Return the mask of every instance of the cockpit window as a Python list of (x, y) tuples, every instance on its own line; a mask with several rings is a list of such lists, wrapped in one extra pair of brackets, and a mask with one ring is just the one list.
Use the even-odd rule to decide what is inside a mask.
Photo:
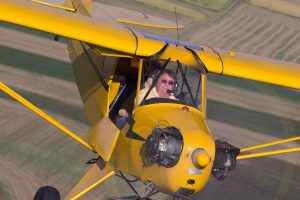
[(144, 65), (143, 74), (144, 74), (141, 86), (142, 90), (140, 92), (138, 100), (138, 105), (143, 105), (155, 103), (175, 103), (187, 105), (192, 106), (196, 108), (201, 109), (201, 102), (202, 98), (201, 93), (201, 73), (195, 70), (195, 69), (183, 64), (179, 61), (175, 62), (171, 62), (170, 60), (159, 60), (158, 57), (150, 60)]
[(177, 98), (181, 100), (184, 104), (200, 108), (202, 98), (201, 97), (201, 73), (200, 73), (194, 69), (189, 67), (185, 65), (179, 64), (178, 69), (178, 74), (177, 78), (178, 84), (177, 95), (176, 93)]

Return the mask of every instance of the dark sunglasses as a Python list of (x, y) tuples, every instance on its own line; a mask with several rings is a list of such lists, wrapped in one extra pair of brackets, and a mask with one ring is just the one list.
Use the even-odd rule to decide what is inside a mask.
[(165, 84), (168, 83), (168, 85), (174, 85), (174, 81), (168, 81), (163, 79), (162, 81), (161, 79), (161, 83)]

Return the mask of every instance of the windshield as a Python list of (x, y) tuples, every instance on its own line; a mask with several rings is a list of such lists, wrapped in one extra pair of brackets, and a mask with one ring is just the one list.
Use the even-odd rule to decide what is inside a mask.
[(196, 107), (200, 107), (201, 103), (201, 74), (197, 71), (196, 70), (185, 65), (180, 65), (178, 66), (179, 70), (177, 80), (178, 80), (178, 84), (177, 95), (178, 99), (185, 103), (185, 104), (190, 105)]
[(201, 109), (202, 92), (201, 89), (201, 73), (190, 67), (179, 62), (172, 62), (169, 60), (160, 60), (157, 58), (152, 58), (144, 64), (142, 81), (140, 94), (138, 100), (138, 105), (145, 105), (155, 103), (175, 103), (187, 105), (192, 106), (196, 108)]

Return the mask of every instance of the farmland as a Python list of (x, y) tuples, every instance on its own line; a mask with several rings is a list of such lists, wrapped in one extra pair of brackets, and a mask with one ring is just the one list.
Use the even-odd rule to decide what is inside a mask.
[[(249, 2), (254, 5), (257, 6), (259, 6), (263, 8), (269, 9), (274, 11), (279, 12), (283, 14), (289, 15), (293, 17), (300, 18), (300, 14), (299, 9), (300, 9), (300, 5), (299, 5), (298, 6), (296, 2), (292, 2), (279, 0), (250, 0)], [(299, 4), (299, 2), (297, 3)]]
[(214, 11), (218, 11), (224, 7), (230, 0), (182, 0), (185, 2), (198, 6), (205, 8), (210, 9)]
[[(96, 155), (87, 151), (57, 130), (2, 93), (0, 95), (0, 199), (31, 199), (39, 186), (44, 185), (53, 185), (59, 188), (62, 194), (66, 194), (88, 167), (85, 162)], [(0, 32), (0, 80), (7, 84), (60, 121), (66, 126), (81, 136), (89, 129), (84, 114), (80, 98), (74, 80), (69, 60), (66, 54), (65, 43), (52, 41), (52, 35), (26, 29), (1, 23)], [(299, 135), (300, 125), (300, 95), (298, 91), (260, 83), (228, 77), (221, 77), (217, 75), (208, 75), (208, 124), (216, 138), (226, 138), (232, 143), (240, 147), (244, 147), (293, 136)], [(246, 1), (229, 1), (228, 5), (219, 9), (212, 9), (211, 5), (207, 5), (208, 10), (199, 5), (199, 18), (193, 18), (185, 13), (196, 9), (191, 7), (191, 2), (187, 3), (183, 1), (159, 1), (179, 5), (188, 10), (179, 11), (179, 19), (186, 23), (186, 29), (180, 31), (180, 39), (198, 44), (204, 44), (218, 48), (237, 51), (292, 62), (300, 63), (300, 20), (287, 13), (280, 13), (253, 5)], [(291, 154), (284, 156), (275, 156), (267, 158), (254, 159), (240, 162), (237, 168), (225, 182), (218, 182), (212, 179), (207, 188), (196, 198), (217, 199), (221, 196), (225, 199), (284, 199), (295, 200), (299, 198), (300, 190), (299, 182), (300, 162), (299, 155)], [(111, 179), (84, 199), (101, 199), (109, 196), (128, 195), (131, 191), (118, 178)], [(174, 19), (174, 11), (170, 9), (161, 9), (140, 1), (127, 1), (123, 4), (117, 1), (100, 1), (138, 10), (144, 9), (149, 13), (170, 19)], [(166, 36), (174, 37), (177, 33), (157, 30), (150, 30)], [(155, 199), (171, 199), (162, 194)], [(293, 147), (297, 144), (293, 143), (283, 147)], [(142, 192), (142, 186), (138, 184), (138, 189)], [(290, 4), (297, 2), (290, 0)]]

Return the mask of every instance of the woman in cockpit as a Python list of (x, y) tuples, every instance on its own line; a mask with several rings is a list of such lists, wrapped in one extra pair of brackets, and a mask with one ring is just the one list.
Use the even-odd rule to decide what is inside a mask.
[[(164, 71), (160, 73), (158, 78), (154, 78), (157, 80), (156, 81), (155, 87), (151, 88), (152, 83), (153, 85), (153, 80), (155, 81), (153, 77), (149, 77), (145, 83), (145, 87), (140, 91), (139, 96), (137, 100), (139, 105), (141, 104), (143, 100), (145, 100), (153, 98), (165, 98), (172, 99), (176, 100), (176, 97), (174, 95), (174, 90), (176, 83), (176, 76), (173, 71), (169, 70), (170, 69), (165, 69)], [(119, 112), (119, 116), (123, 117), (127, 117), (129, 116), (128, 112), (124, 109), (120, 109)], [(148, 90), (152, 89), (151, 90), (151, 91)]]
[(159, 76), (156, 81), (155, 87), (151, 89), (152, 81), (153, 83), (153, 78), (151, 77), (146, 81), (145, 86), (140, 92), (138, 99), (138, 105), (140, 105), (143, 100), (146, 100), (152, 98), (162, 98), (177, 99), (174, 95), (174, 90), (176, 83), (176, 76), (173, 71), (166, 69), (164, 71), (159, 74)]

